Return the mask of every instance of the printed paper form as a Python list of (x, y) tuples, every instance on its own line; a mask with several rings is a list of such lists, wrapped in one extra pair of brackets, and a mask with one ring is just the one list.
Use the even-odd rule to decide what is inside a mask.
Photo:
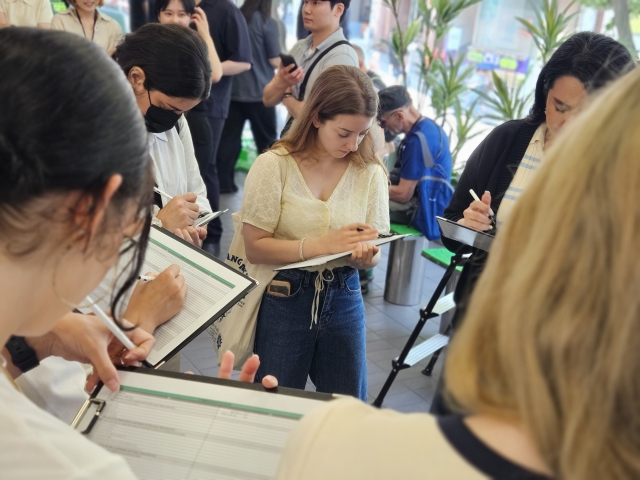
[[(248, 278), (221, 265), (195, 250), (152, 228), (143, 267), (141, 273), (152, 271), (159, 273), (172, 264), (178, 265), (188, 287), (184, 306), (180, 313), (154, 331), (156, 342), (148, 360), (154, 366), (159, 363), (192, 334), (217, 313), (228, 306), (237, 295), (252, 283)], [(106, 312), (110, 305), (114, 271), (108, 273), (104, 280), (92, 295), (92, 298), (102, 298), (99, 304)], [(126, 264), (127, 259), (123, 258), (120, 262), (121, 267)]]
[[(305, 261), (293, 263), (279, 268), (273, 270), (281, 270), (301, 268), (316, 266), (322, 265), (331, 261), (350, 255), (353, 252), (343, 252), (343, 253), (319, 256)], [(407, 234), (401, 235), (393, 235), (388, 237), (384, 237), (368, 242), (373, 245), (378, 246), (411, 236)]]
[(89, 436), (95, 442), (113, 452), (125, 457), (135, 474), (142, 479), (269, 479), (274, 478), (283, 447), (290, 432), (301, 415), (325, 403), (321, 401), (244, 389), (120, 371), (122, 386), (120, 391), (112, 394), (103, 388), (98, 397), (106, 401), (106, 405)]

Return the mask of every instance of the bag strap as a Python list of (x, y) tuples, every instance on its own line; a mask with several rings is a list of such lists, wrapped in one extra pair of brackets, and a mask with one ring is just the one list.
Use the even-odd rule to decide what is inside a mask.
[(323, 51), (320, 52), (315, 60), (309, 68), (306, 73), (301, 85), (300, 85), (298, 98), (299, 102), (304, 100), (306, 87), (310, 77), (311, 73), (316, 66), (325, 55), (335, 48), (341, 45), (351, 45), (347, 40), (341, 40), (333, 44)]

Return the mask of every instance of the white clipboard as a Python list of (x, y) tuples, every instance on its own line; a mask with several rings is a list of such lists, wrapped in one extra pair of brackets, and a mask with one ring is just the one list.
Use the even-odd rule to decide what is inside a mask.
[[(153, 271), (159, 273), (172, 264), (179, 265), (188, 288), (183, 308), (178, 314), (155, 330), (154, 335), (156, 342), (147, 360), (154, 368), (158, 368), (185, 346), (217, 319), (225, 313), (258, 284), (255, 280), (235, 270), (211, 255), (162, 228), (152, 226), (144, 262), (141, 272)], [(105, 277), (101, 283), (91, 295), (92, 299), (101, 299), (97, 304), (105, 311), (109, 311), (112, 297), (117, 292), (118, 284), (114, 285), (114, 274), (119, 266), (115, 266)], [(118, 265), (127, 264), (128, 258), (122, 258)], [(90, 313), (91, 309), (81, 309), (83, 313)]]
[[(291, 269), (296, 269), (317, 266), (322, 265), (331, 261), (351, 255), (351, 251), (335, 254), (318, 256), (305, 261), (298, 262), (273, 269), (276, 271)], [(379, 246), (390, 242), (403, 239), (412, 235), (406, 234), (398, 235), (385, 236), (372, 241), (368, 242), (375, 246)]]
[(188, 478), (263, 479), (274, 478), (284, 446), (290, 433), (303, 415), (326, 404), (332, 395), (280, 387), (267, 391), (261, 384), (250, 383), (147, 369), (119, 368), (120, 390), (112, 393), (100, 383), (73, 421), (72, 426), (102, 447), (125, 458), (136, 477), (145, 480)]

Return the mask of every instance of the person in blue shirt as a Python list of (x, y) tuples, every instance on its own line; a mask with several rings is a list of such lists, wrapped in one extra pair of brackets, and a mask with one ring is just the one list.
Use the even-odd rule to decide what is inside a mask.
[(389, 190), (391, 222), (410, 225), (418, 230), (430, 240), (436, 240), (441, 237), (435, 217), (442, 216), (453, 192), (450, 184), (452, 164), (448, 138), (443, 129), (432, 120), (421, 115), (414, 105), (405, 87), (401, 86), (393, 86), (379, 90), (380, 108), (377, 121), (383, 129), (393, 135), (405, 134), (404, 139), (398, 148), (395, 167), (390, 173), (391, 183)]

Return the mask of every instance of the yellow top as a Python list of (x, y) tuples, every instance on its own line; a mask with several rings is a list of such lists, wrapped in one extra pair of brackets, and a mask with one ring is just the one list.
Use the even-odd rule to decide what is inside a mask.
[(488, 478), (469, 463), (453, 448), (442, 434), (434, 416), (427, 414), (403, 414), (386, 409), (377, 409), (351, 398), (332, 401), (306, 415), (295, 428), (287, 440), (276, 476), (277, 480), (352, 480), (356, 479), (379, 480), (399, 479), (406, 480), (481, 480)]
[[(318, 237), (328, 233), (329, 229), (338, 229), (349, 224), (360, 222), (365, 223), (377, 229), (379, 233), (387, 233), (390, 227), (389, 220), (388, 179), (382, 166), (373, 164), (361, 169), (351, 162), (327, 202), (317, 199), (310, 191), (295, 160), (282, 148), (279, 155), (273, 151), (266, 152), (257, 158), (246, 179), (241, 213), (242, 221), (274, 234), (274, 238), (291, 240)], [(341, 258), (322, 268), (332, 268), (345, 265), (347, 260)], [(286, 172), (285, 179), (281, 177), (281, 163), (285, 164), (282, 171)]]
[(53, 13), (49, 0), (0, 0), (0, 13), (4, 13), (7, 21), (9, 25), (17, 26), (34, 27), (44, 24), (49, 25), (52, 21)]
[[(122, 29), (116, 20), (98, 11), (98, 17), (94, 28), (93, 41), (109, 54), (113, 51), (120, 41), (122, 37)], [(92, 39), (92, 32), (84, 31), (74, 8), (70, 7), (66, 11), (56, 14), (51, 22), (51, 29), (60, 30), (84, 36), (90, 40)]]

